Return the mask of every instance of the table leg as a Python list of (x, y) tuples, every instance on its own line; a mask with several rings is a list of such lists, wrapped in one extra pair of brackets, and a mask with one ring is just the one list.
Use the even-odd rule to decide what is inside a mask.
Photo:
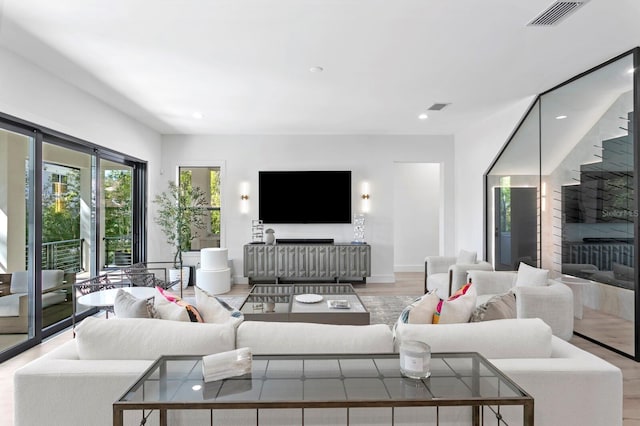
[(113, 426), (122, 426), (124, 425), (123, 416), (123, 410), (117, 407), (113, 406)]
[(160, 426), (167, 426), (167, 410), (165, 409), (159, 409), (159, 422)]
[(526, 426), (533, 426), (534, 424), (534, 400), (529, 400), (531, 401), (526, 401), (523, 407), (523, 425)]

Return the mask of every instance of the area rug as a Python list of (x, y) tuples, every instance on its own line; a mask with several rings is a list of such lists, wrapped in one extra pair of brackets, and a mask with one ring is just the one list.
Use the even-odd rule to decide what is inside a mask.
[[(370, 324), (385, 324), (393, 326), (403, 309), (414, 300), (418, 296), (388, 296), (359, 296), (363, 303), (370, 313)], [(216, 296), (235, 308), (239, 308), (246, 297), (241, 296)]]

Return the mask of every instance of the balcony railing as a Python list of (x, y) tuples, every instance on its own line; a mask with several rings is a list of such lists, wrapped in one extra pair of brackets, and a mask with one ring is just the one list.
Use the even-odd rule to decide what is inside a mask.
[(112, 266), (122, 266), (131, 265), (132, 261), (131, 254), (131, 235), (123, 235), (121, 236), (104, 237), (103, 239), (105, 246), (105, 267)]
[(72, 239), (74, 240), (57, 241), (42, 244), (42, 269), (60, 269), (66, 272), (79, 272), (83, 270), (83, 263), (82, 265), (84, 239)]

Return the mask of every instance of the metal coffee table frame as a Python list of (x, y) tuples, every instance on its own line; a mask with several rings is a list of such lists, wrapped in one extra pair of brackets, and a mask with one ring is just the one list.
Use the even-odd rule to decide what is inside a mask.
[[(240, 308), (245, 320), (258, 321), (299, 322), (352, 325), (369, 325), (371, 315), (356, 293), (351, 284), (323, 284), (305, 283), (303, 284), (257, 284), (253, 286)], [(323, 296), (323, 301), (311, 304), (297, 302), (294, 296), (302, 294), (318, 294)], [(351, 304), (351, 309), (333, 309), (327, 307), (327, 300), (346, 300)]]
[(214, 412), (218, 410), (255, 410), (255, 424), (260, 425), (260, 410), (281, 409), (300, 409), (301, 421), (306, 417), (305, 409), (328, 409), (333, 412), (338, 409), (347, 409), (342, 413), (348, 425), (351, 414), (349, 410), (368, 407), (389, 408), (392, 424), (398, 407), (435, 407), (436, 424), (440, 423), (441, 407), (471, 407), (471, 424), (476, 425), (497, 422), (502, 425), (507, 425), (501, 409), (506, 406), (522, 406), (522, 417), (510, 411), (511, 419), (526, 426), (534, 425), (534, 399), (479, 353), (433, 353), (430, 378), (418, 380), (404, 378), (400, 375), (398, 354), (274, 355), (254, 355), (250, 374), (207, 383), (203, 382), (200, 356), (164, 356), (154, 362), (127, 392), (113, 404), (113, 426), (123, 426), (124, 411), (133, 410), (142, 411), (144, 422), (153, 413), (160, 426), (167, 425), (169, 410), (207, 410), (210, 424), (214, 424)]

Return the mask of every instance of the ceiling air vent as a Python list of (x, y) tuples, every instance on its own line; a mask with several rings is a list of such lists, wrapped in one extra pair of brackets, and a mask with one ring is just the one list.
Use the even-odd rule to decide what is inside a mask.
[(529, 26), (551, 26), (555, 25), (589, 1), (590, 0), (585, 0), (581, 1), (557, 1), (552, 4), (526, 25)]
[(428, 110), (433, 111), (439, 111), (451, 104), (447, 103), (434, 103), (433, 105), (428, 108)]

